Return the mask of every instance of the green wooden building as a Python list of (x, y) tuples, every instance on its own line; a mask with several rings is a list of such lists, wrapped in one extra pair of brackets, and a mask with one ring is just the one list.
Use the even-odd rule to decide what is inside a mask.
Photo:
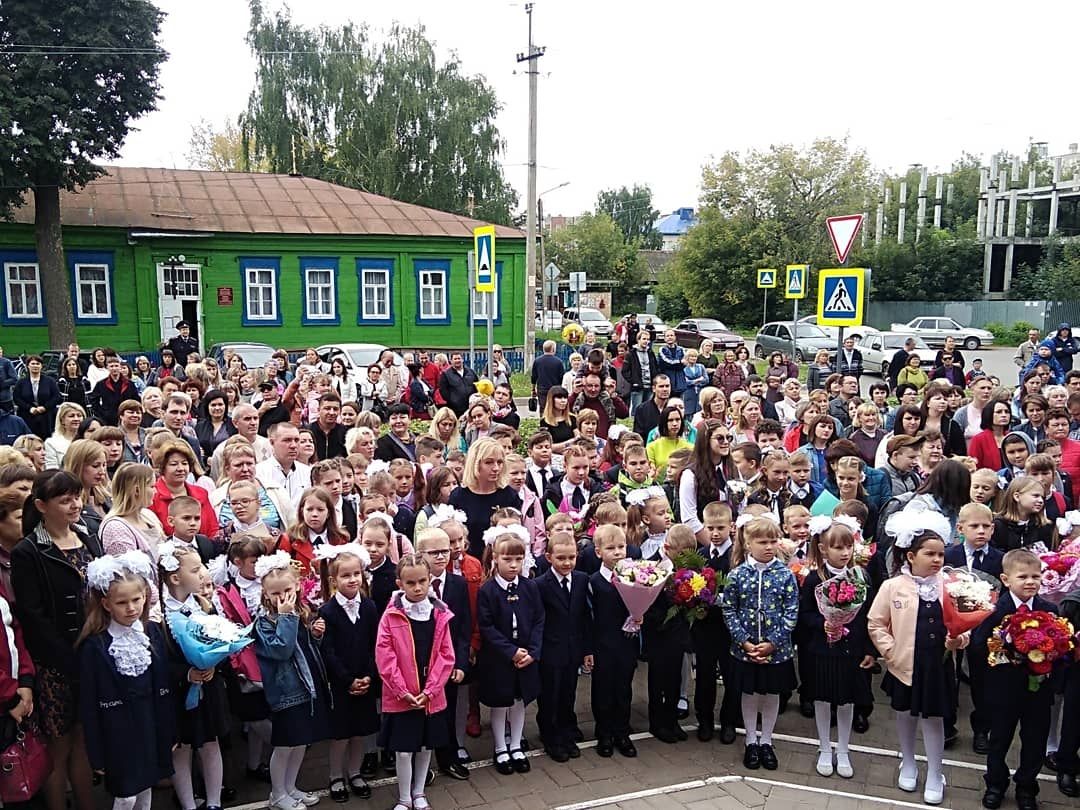
[[(255, 341), (292, 349), (332, 342), (372, 342), (394, 347), (457, 348), (469, 346), (469, 306), (476, 317), (478, 343), (486, 339), (487, 297), (470, 293), (467, 254), (472, 248), (472, 229), (483, 222), (300, 176), (114, 167), (78, 193), (64, 193), (61, 202), (65, 250), (78, 338), (83, 347), (107, 345), (121, 351), (149, 350), (174, 335), (177, 321), (189, 320), (203, 350), (220, 341)], [(47, 320), (34, 244), (32, 199), (8, 222), (0, 221), (0, 343), (8, 355), (48, 349)], [(494, 339), (508, 347), (525, 345), (525, 235), (517, 229), (497, 228)]]

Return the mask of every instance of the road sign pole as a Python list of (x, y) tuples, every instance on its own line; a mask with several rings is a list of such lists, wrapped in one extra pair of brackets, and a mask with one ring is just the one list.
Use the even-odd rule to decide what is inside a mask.
[(765, 288), (764, 291), (763, 315), (762, 324), (768, 323), (767, 312), (768, 288)]
[(475, 325), (474, 310), (474, 302), (476, 294), (475, 289), (475, 254), (472, 250), (467, 253), (467, 259), (469, 270), (468, 276), (469, 295), (469, 314), (468, 318), (469, 322), (469, 367), (475, 369), (475, 340), (474, 329)]
[(494, 376), (493, 353), (493, 322), (494, 294), (489, 292), (485, 294), (487, 298), (487, 358), (488, 378), (493, 380)]
[(799, 318), (799, 299), (797, 298), (793, 300), (792, 346), (792, 350), (791, 359), (798, 364), (797, 354), (798, 356), (797, 341), (797, 333)]

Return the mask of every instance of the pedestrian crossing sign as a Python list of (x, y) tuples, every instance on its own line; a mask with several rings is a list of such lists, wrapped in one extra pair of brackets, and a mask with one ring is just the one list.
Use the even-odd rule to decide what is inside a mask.
[(494, 274), (495, 262), (495, 226), (481, 226), (474, 229), (475, 277), (475, 291), (495, 293), (495, 278)]
[(791, 264), (786, 267), (787, 274), (786, 278), (785, 297), (789, 299), (802, 299), (806, 297), (806, 293), (808, 277), (808, 265), (802, 264)]
[(773, 289), (777, 287), (777, 270), (772, 268), (761, 268), (757, 270), (757, 288), (762, 289)]
[(865, 270), (861, 268), (822, 269), (819, 274), (817, 323), (821, 325), (850, 327), (861, 326), (863, 322), (865, 290)]

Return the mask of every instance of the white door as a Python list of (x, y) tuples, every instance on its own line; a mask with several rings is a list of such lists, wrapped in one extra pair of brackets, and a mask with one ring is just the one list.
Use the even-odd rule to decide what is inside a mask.
[(200, 264), (187, 264), (175, 266), (158, 263), (157, 268), (161, 341), (167, 341), (177, 334), (176, 323), (186, 319), (191, 325), (191, 334), (198, 342), (201, 351), (205, 348), (202, 333), (202, 310), (201, 301)]

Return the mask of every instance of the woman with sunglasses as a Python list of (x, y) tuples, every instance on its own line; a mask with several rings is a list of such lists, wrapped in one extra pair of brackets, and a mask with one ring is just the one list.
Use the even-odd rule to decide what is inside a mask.
[(731, 445), (732, 433), (723, 421), (710, 419), (699, 428), (689, 463), (683, 470), (678, 481), (679, 505), (682, 522), (694, 531), (700, 544), (708, 544), (708, 535), (703, 522), (703, 510), (706, 505), (714, 501), (725, 500), (727, 479), (732, 475)]

